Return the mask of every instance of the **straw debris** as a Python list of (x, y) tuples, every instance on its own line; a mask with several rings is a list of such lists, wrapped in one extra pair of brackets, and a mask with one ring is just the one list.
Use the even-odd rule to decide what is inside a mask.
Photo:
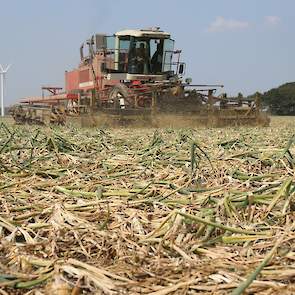
[(17, 126), (1, 123), (0, 128), (0, 238), (0, 294), (51, 294), (66, 295), (89, 294), (243, 294), (295, 294), (295, 214), (295, 173), (294, 119), (277, 118), (269, 128), (185, 129), (81, 129), (74, 126), (47, 128), (31, 126)]

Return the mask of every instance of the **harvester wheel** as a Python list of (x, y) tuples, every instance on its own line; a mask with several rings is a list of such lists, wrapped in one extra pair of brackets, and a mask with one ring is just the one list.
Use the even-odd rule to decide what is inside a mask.
[(110, 92), (109, 96), (109, 100), (113, 102), (113, 104), (114, 108), (119, 109), (123, 109), (127, 106), (125, 105), (130, 105), (129, 96), (129, 90), (127, 86), (123, 84), (118, 84), (114, 86)]

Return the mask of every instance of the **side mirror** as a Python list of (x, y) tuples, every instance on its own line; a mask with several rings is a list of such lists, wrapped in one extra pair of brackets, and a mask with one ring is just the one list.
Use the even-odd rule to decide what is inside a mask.
[(179, 66), (178, 72), (179, 74), (183, 74), (184, 72), (184, 65), (182, 62)]

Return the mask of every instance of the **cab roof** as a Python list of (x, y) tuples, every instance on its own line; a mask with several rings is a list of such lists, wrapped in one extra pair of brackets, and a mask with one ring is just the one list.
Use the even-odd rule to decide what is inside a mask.
[(120, 32), (115, 33), (115, 36), (127, 36), (140, 37), (159, 38), (170, 38), (170, 33), (162, 31), (158, 28), (152, 28), (150, 29), (143, 29), (133, 30), (131, 29), (119, 31)]

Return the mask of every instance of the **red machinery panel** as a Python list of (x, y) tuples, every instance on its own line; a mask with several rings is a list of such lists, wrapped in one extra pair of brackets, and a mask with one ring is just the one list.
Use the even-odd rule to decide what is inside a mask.
[(74, 71), (69, 71), (65, 72), (65, 89), (67, 93), (70, 92), (74, 90), (78, 90), (79, 88), (79, 71), (77, 70), (72, 70)]
[(82, 83), (89, 82), (90, 80), (89, 69), (84, 69), (86, 70), (80, 70), (79, 75), (79, 82)]

